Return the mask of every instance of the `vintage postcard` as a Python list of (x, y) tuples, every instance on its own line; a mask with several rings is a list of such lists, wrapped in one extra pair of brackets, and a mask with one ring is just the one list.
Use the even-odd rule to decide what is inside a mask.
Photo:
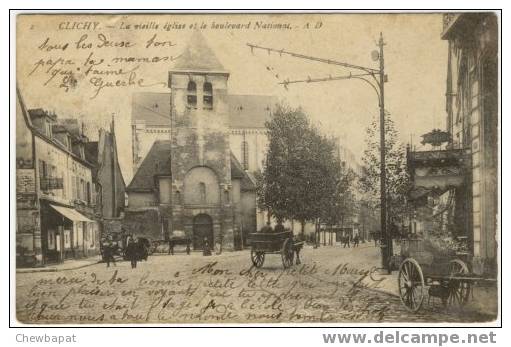
[(439, 13), (220, 13), (18, 14), (16, 18), (16, 222), (11, 234), (16, 260), (15, 286), (16, 318), (21, 324), (246, 324), (493, 323), (499, 320), (500, 255), (499, 160), (500, 133), (499, 40), (500, 14), (493, 12)]

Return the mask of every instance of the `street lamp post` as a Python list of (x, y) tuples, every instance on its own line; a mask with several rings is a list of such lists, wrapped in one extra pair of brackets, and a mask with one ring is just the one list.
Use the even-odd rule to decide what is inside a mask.
[(269, 54), (272, 52), (282, 55), (289, 55), (296, 58), (309, 60), (343, 67), (363, 71), (359, 74), (352, 74), (340, 76), (331, 76), (324, 78), (310, 78), (299, 80), (285, 80), (279, 83), (283, 85), (287, 89), (290, 84), (302, 83), (323, 82), (348, 79), (358, 79), (363, 81), (370, 85), (377, 95), (380, 114), (380, 196), (382, 251), (382, 265), (387, 271), (391, 271), (389, 260), (393, 252), (392, 247), (392, 238), (387, 227), (387, 205), (386, 182), (386, 165), (385, 161), (386, 157), (385, 148), (385, 120), (384, 85), (387, 81), (384, 68), (384, 52), (383, 47), (385, 43), (381, 32), (378, 43), (379, 51), (373, 51), (373, 60), (379, 60), (379, 69), (375, 69), (329, 59), (320, 58), (287, 51), (283, 49), (280, 50), (247, 43), (251, 50), (258, 49), (265, 50)]

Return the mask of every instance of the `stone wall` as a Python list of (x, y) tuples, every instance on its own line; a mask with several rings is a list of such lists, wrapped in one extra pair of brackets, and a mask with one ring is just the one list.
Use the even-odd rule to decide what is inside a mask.
[[(188, 235), (193, 235), (194, 223), (194, 217), (201, 213), (207, 214), (212, 218), (215, 243), (215, 248), (219, 251), (229, 249), (234, 249), (234, 227), (231, 201), (229, 197), (232, 193), (229, 136), (229, 119), (227, 97), (227, 74), (187, 73), (171, 72), (169, 86), (172, 91), (172, 108), (171, 112), (172, 122), (171, 164), (173, 201), (171, 215), (173, 230), (183, 230)], [(203, 86), (207, 82), (212, 84), (213, 103), (211, 108), (203, 103)], [(188, 85), (191, 80), (196, 83), (196, 104), (188, 104)], [(204, 182), (206, 189), (206, 196), (201, 197), (199, 183)]]

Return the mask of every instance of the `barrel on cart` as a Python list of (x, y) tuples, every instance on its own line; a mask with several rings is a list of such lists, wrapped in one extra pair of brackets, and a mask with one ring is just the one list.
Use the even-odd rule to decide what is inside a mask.
[(248, 242), (251, 246), (251, 259), (254, 266), (258, 268), (263, 266), (266, 254), (277, 254), (281, 256), (283, 267), (288, 268), (293, 265), (294, 255), (297, 254), (297, 263), (299, 263), (299, 252), (303, 246), (303, 242), (294, 242), (292, 231), (283, 231), (285, 232), (273, 233), (251, 233), (248, 238)]

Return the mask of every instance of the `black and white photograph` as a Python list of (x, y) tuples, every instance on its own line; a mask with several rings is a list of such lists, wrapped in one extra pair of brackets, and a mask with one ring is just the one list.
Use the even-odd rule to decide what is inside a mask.
[(11, 117), (15, 163), (11, 185), (15, 185), (14, 220), (10, 232), (15, 320), (19, 326), (216, 325), (267, 326), (369, 324), (488, 326), (500, 324), (501, 223), (500, 11), (397, 12), (189, 12), (58, 13), (42, 12), (19, 13), (15, 17), (15, 112)]

